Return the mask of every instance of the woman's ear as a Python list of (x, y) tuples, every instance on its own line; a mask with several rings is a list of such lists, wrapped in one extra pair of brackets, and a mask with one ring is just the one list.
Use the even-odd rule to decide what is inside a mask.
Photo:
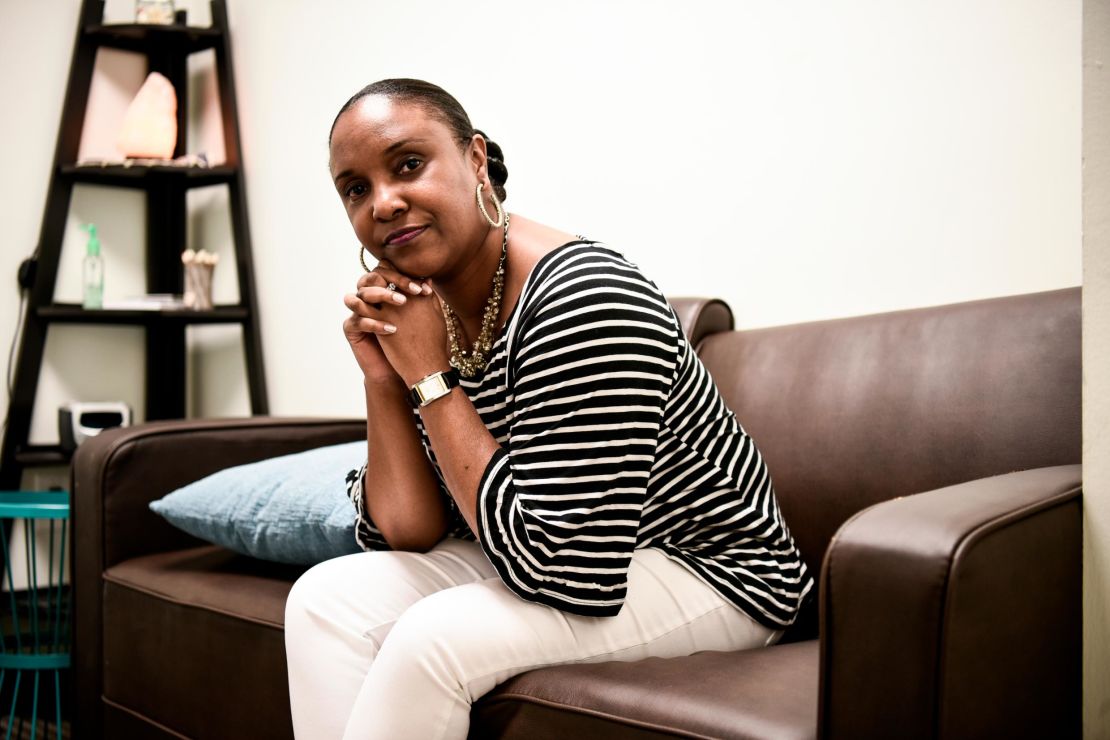
[(482, 181), (488, 179), (487, 168), (487, 153), (486, 142), (484, 138), (481, 134), (474, 134), (470, 142), (468, 149), (469, 158), (472, 166), (479, 180)]

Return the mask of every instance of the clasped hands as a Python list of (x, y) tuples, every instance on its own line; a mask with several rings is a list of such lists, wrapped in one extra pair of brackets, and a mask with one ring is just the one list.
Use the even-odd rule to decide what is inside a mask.
[[(344, 304), (352, 312), (343, 323), (344, 332), (365, 378), (370, 381), (387, 382), (399, 377), (407, 388), (431, 373), (449, 368), (446, 344), (446, 327), (439, 299), (428, 280), (419, 280), (400, 273), (390, 262), (382, 260), (374, 270), (359, 277), (355, 292), (344, 296)], [(392, 290), (387, 286), (391, 283), (397, 287)]]

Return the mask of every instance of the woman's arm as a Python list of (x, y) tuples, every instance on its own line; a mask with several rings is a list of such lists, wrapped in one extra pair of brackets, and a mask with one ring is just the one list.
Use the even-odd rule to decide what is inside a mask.
[[(367, 415), (368, 459), (360, 481), (352, 481), (352, 497), (363, 529), (371, 535), (370, 541), (361, 533), (360, 540), (364, 547), (378, 545), (375, 530), (390, 547), (397, 550), (427, 550), (436, 544), (448, 530), (449, 514), (438, 480), (425, 453), (414, 422), (406, 385), (386, 359), (375, 333), (382, 330), (381, 303), (389, 300), (403, 307), (405, 299), (385, 287), (386, 278), (375, 272), (360, 277), (355, 293), (344, 298), (351, 313), (344, 322), (344, 332), (363, 375)], [(413, 283), (409, 293), (419, 296), (431, 290)]]
[(449, 527), (449, 515), (437, 478), (425, 453), (413, 420), (407, 389), (400, 378), (395, 375), (390, 380), (368, 378), (364, 382), (367, 413), (368, 460), (363, 482), (364, 510), (393, 550), (427, 551), (441, 539)]
[(478, 537), (477, 510), (477, 495), (482, 477), (492, 457), (501, 447), (489, 432), (465, 392), (457, 387), (448, 395), (422, 408), (420, 413), (446, 485), (470, 529)]

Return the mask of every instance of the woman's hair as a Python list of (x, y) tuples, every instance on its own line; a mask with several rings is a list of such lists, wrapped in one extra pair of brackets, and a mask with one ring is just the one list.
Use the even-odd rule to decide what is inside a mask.
[(377, 81), (363, 88), (350, 98), (339, 110), (329, 132), (329, 146), (336, 124), (341, 116), (363, 98), (372, 95), (382, 95), (392, 100), (419, 104), (451, 130), (460, 146), (465, 148), (475, 133), (481, 135), (486, 142), (487, 154), (487, 168), (492, 186), (499, 200), (504, 201), (507, 197), (504, 185), (508, 177), (501, 147), (483, 132), (473, 127), (467, 114), (458, 101), (445, 90), (431, 83), (417, 79), (397, 78)]

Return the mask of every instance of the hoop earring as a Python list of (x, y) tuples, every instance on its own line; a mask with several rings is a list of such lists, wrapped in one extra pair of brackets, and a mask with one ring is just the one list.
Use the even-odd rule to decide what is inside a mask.
[(478, 207), (486, 221), (494, 228), (498, 228), (504, 225), (504, 212), (502, 206), (491, 186), (491, 197), (495, 206), (498, 216), (496, 221), (491, 218), (483, 202), (482, 195), (482, 183), (478, 183), (476, 190), (476, 199)]
[(359, 255), (360, 263), (363, 268), (365, 272), (369, 273), (372, 270), (368, 266), (365, 259), (365, 247), (360, 244), (360, 250)]

